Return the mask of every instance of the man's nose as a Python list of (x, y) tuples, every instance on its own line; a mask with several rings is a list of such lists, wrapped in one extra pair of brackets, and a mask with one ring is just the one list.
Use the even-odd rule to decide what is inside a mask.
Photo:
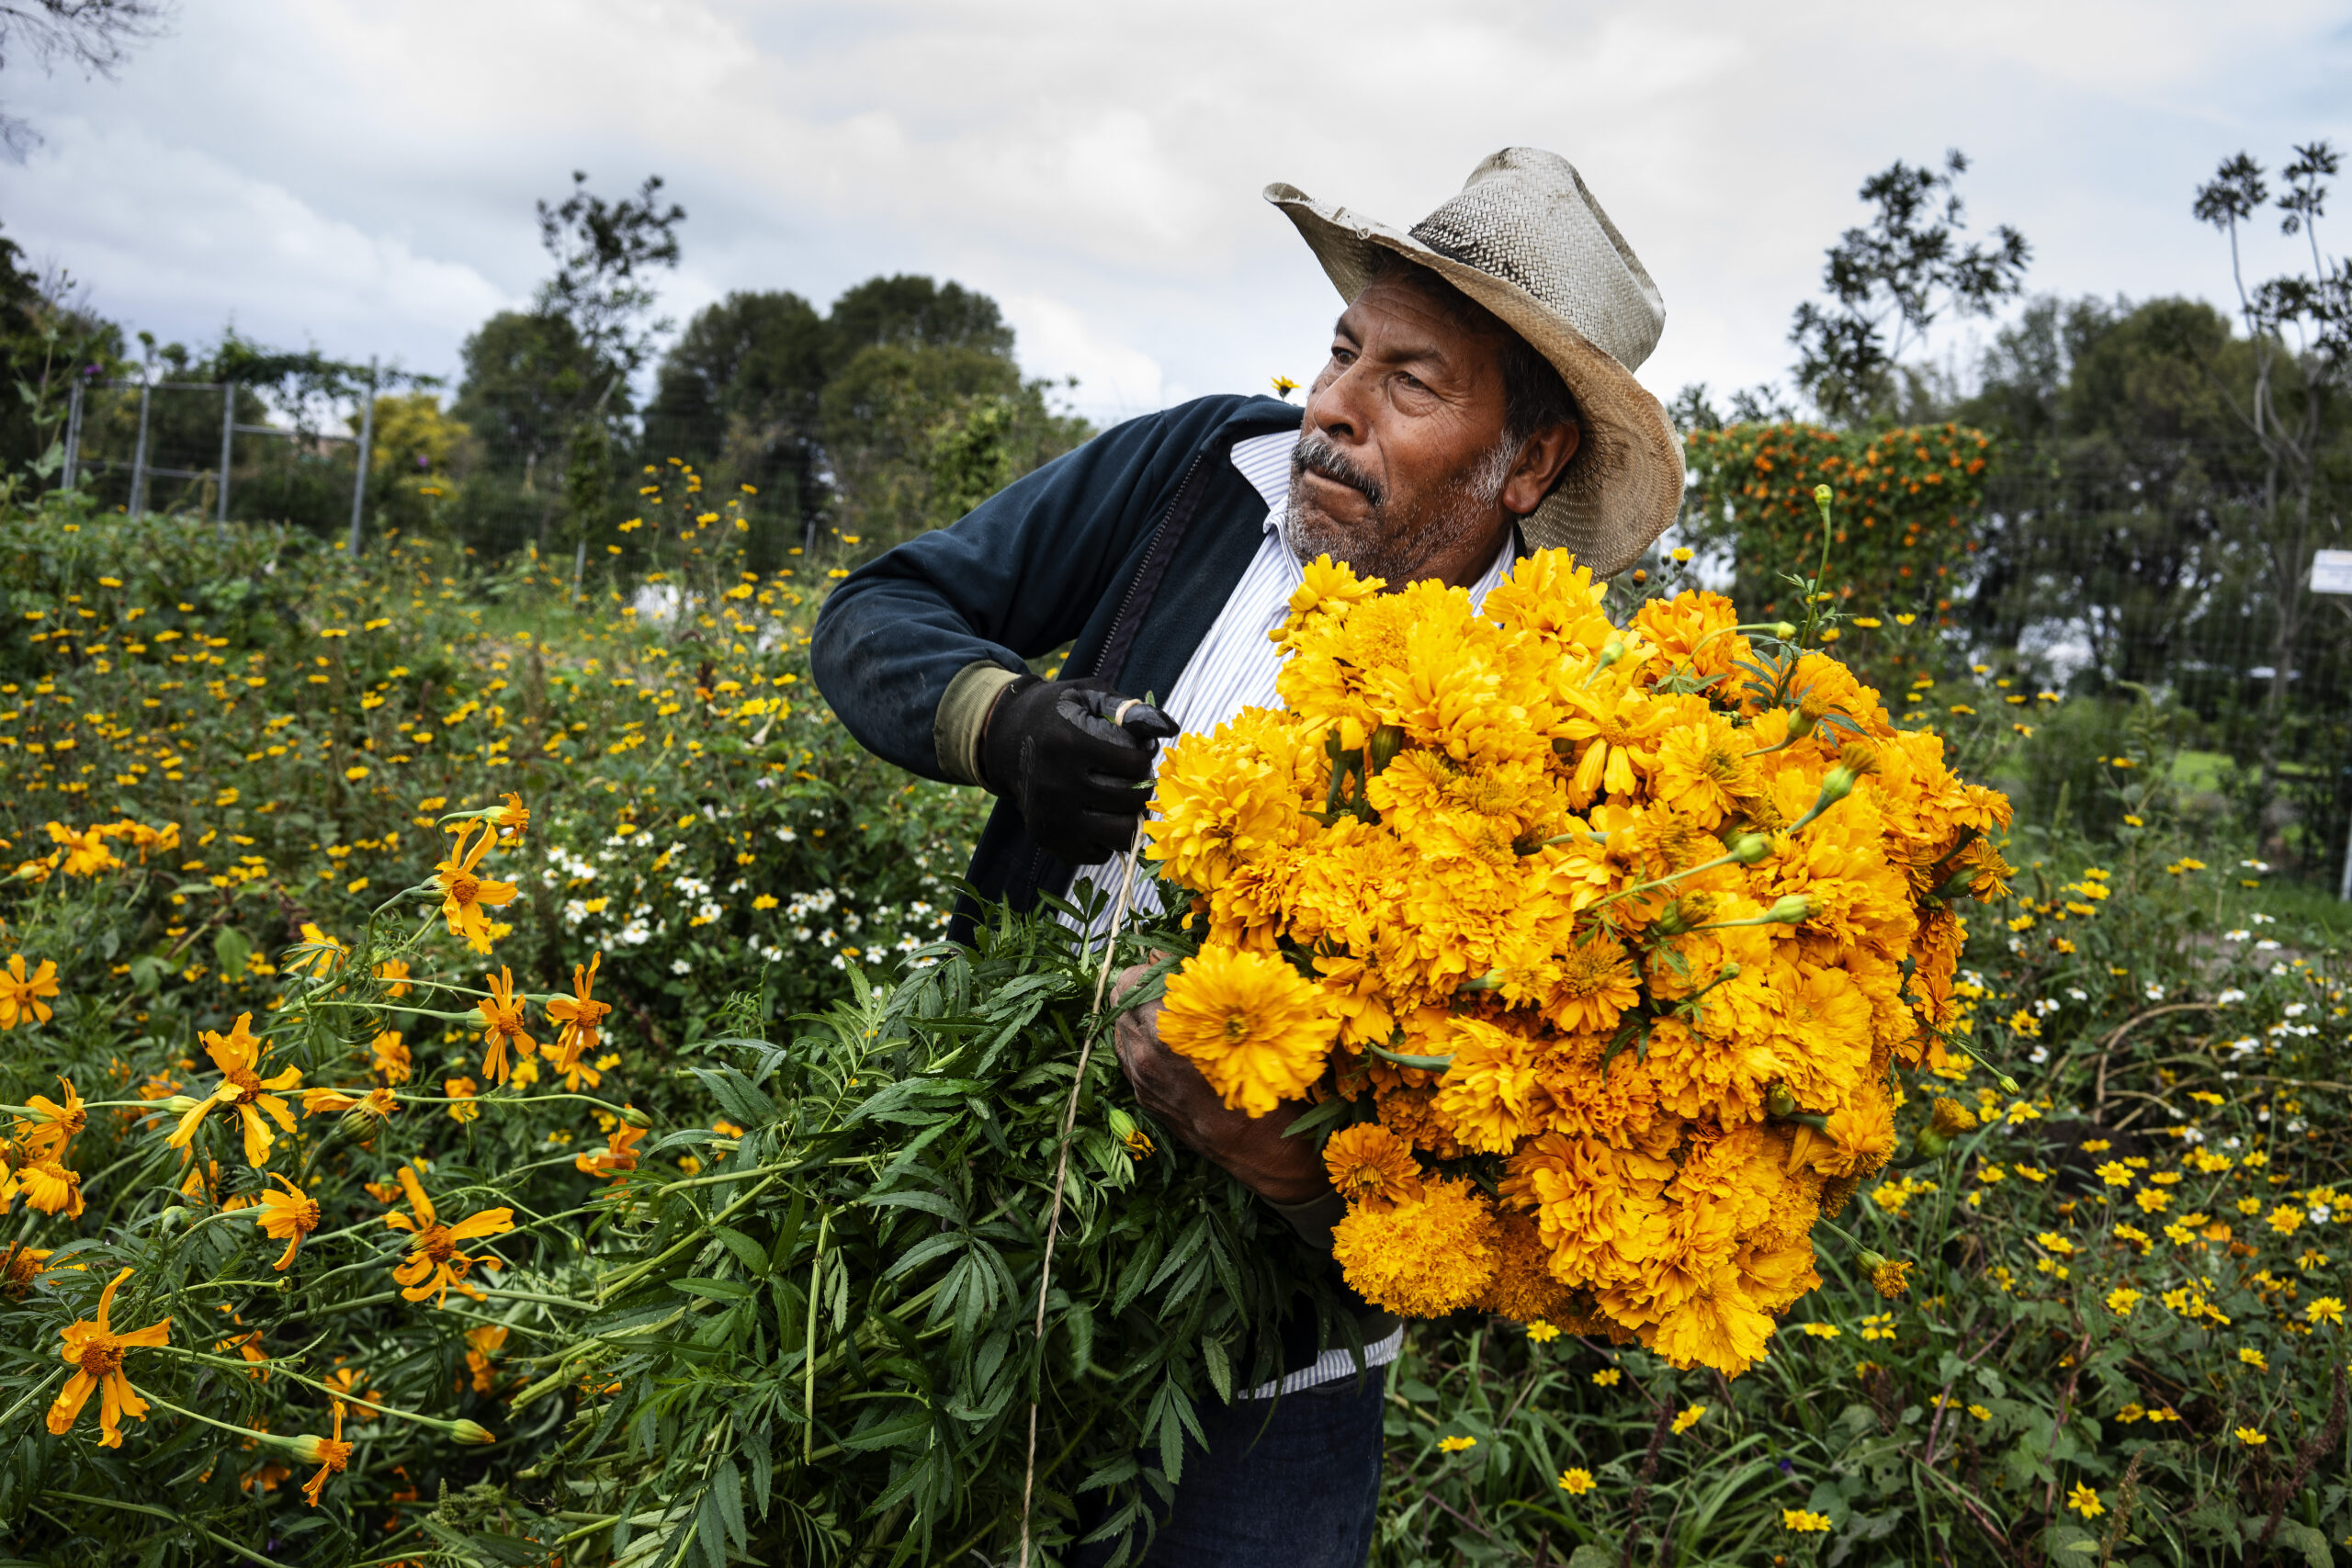
[(1363, 440), (1368, 433), (1366, 386), (1360, 363), (1338, 368), (1311, 393), (1305, 406), (1304, 428), (1319, 433), (1336, 442), (1351, 446)]

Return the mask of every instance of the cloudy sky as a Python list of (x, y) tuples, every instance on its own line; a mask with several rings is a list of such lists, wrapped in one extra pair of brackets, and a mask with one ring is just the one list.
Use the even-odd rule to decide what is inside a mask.
[[(1790, 309), (1816, 286), (1823, 247), (1861, 214), (1854, 190), (1868, 171), (1962, 147), (1976, 161), (1962, 187), (1976, 224), (2015, 223), (2034, 244), (2033, 288), (2057, 292), (2227, 294), (2226, 249), (2187, 211), (2194, 186), (2242, 147), (2275, 168), (2298, 140), (2352, 141), (2352, 6), (2301, 0), (1979, 0), (1968, 6), (1837, 4), (1232, 3), (1049, 4), (1043, 0), (198, 0), (112, 81), (37, 73), (12, 50), (0, 96), (47, 138), (22, 165), (0, 164), (0, 224), (38, 260), (68, 267), (101, 310), (167, 340), (209, 341), (229, 321), (258, 340), (453, 375), (465, 334), (490, 311), (524, 301), (544, 269), (531, 202), (563, 192), (575, 167), (613, 196), (657, 171), (691, 214), (664, 308), (678, 319), (731, 289), (791, 288), (820, 303), (875, 272), (933, 272), (1000, 299), (1033, 373), (1080, 377), (1079, 406), (1102, 419), (1316, 368), (1335, 301), (1292, 229), (1257, 193), (1275, 178), (1406, 225), (1444, 198), (1485, 152), (1516, 141), (1556, 149), (1575, 162), (1664, 288), (1669, 322), (1643, 378), (1663, 397), (1692, 379), (1729, 388), (1781, 373)], [(2286, 244), (2266, 231), (2251, 259), (2284, 265)]]

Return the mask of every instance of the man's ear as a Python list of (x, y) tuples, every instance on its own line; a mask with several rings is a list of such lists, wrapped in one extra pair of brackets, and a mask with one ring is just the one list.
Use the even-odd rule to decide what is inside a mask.
[(1522, 446), (1499, 497), (1502, 506), (1515, 516), (1525, 517), (1538, 507), (1581, 444), (1581, 426), (1573, 421), (1550, 425), (1532, 434)]

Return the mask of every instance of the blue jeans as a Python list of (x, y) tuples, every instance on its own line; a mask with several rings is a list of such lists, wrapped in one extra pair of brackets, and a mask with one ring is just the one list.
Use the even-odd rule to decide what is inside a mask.
[[(1187, 1441), (1180, 1484), (1143, 1562), (1149, 1568), (1362, 1568), (1370, 1552), (1381, 1479), (1385, 1367), (1272, 1401), (1238, 1399), (1229, 1405), (1206, 1400), (1196, 1409), (1209, 1449)], [(1068, 1560), (1072, 1568), (1098, 1568), (1110, 1561), (1116, 1541), (1074, 1548)]]

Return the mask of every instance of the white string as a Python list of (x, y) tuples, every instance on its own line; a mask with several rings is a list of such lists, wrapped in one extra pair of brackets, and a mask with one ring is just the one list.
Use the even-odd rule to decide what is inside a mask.
[[(1097, 1032), (1090, 1025), (1083, 1042), (1063, 1121), (1042, 1262), (1034, 1332), (1042, 1348), (1049, 1286), (1075, 1116)], [(1104, 944), (1103, 958), (1090, 1012), (1099, 1016), (1114, 959), (1116, 940), (1127, 912), (1145, 824), (1139, 815), (1133, 840), (1125, 859), (1116, 902)], [(1027, 1446), (1021, 1521), (1019, 1568), (1028, 1568), (1031, 1545), (1032, 1500), (1035, 1471), (1038, 1401), (1034, 1395), (1029, 1405)]]

